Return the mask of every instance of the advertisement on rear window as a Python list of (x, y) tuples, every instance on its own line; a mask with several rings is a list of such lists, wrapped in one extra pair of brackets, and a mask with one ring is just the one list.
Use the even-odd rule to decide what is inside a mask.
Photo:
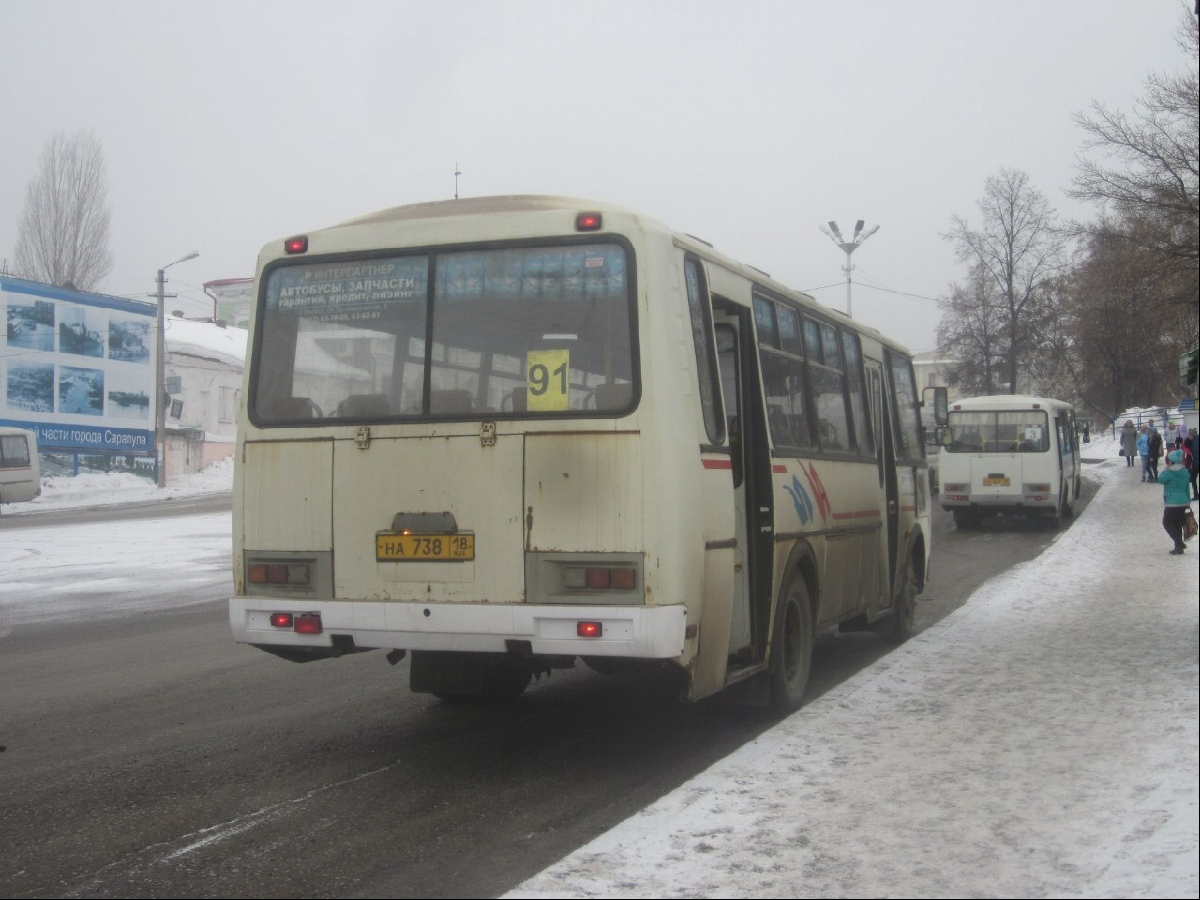
[(428, 263), (424, 256), (280, 267), (270, 273), (267, 286), (266, 305), (269, 311), (299, 316), (313, 322), (365, 324), (391, 320), (408, 304), (404, 301), (423, 301), (426, 295)]

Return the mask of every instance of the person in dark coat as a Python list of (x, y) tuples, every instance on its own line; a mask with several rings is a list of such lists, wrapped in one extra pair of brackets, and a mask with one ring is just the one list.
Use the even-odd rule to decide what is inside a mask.
[(1149, 434), (1148, 451), (1150, 475), (1152, 482), (1157, 482), (1159, 471), (1159, 465), (1158, 461), (1163, 455), (1164, 444), (1162, 436), (1155, 427), (1151, 425)]
[(1138, 430), (1130, 418), (1121, 429), (1120, 440), (1121, 449), (1127, 462), (1127, 467), (1134, 467), (1136, 458), (1138, 457), (1137, 444)]

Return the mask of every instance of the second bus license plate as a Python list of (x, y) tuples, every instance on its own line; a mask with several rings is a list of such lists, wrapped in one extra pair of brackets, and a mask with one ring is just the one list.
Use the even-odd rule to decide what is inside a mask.
[(441, 534), (405, 534), (382, 532), (376, 534), (376, 560), (382, 562), (427, 561), (470, 561), (475, 559), (475, 535), (471, 533)]

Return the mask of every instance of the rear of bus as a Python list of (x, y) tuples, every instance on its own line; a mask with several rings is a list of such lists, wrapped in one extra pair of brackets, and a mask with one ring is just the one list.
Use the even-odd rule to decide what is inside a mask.
[(950, 404), (949, 425), (939, 452), (940, 501), (943, 508), (952, 512), (957, 526), (974, 527), (989, 515), (1012, 514), (1044, 519), (1055, 525), (1072, 515), (1079, 488), (1079, 455), (1071, 407), (1058, 401), (1045, 398), (1012, 395), (963, 399)]
[(654, 518), (663, 507), (682, 515), (678, 539), (688, 540), (688, 503), (661, 462), (681, 446), (694, 452), (699, 438), (682, 433), (649, 438), (642, 427), (655, 404), (642, 392), (639, 319), (678, 312), (639, 310), (639, 254), (649, 253), (637, 217), (620, 211), (587, 209), (549, 198), (486, 198), (402, 207), (267, 246), (260, 256), (234, 486), (234, 590), (229, 615), (234, 638), (297, 662), (386, 647), (393, 662), (410, 653), (412, 689), (446, 696), (515, 695), (536, 673), (584, 659), (685, 659), (688, 610), (678, 597), (699, 584), (669, 585), (670, 551), (649, 552)]

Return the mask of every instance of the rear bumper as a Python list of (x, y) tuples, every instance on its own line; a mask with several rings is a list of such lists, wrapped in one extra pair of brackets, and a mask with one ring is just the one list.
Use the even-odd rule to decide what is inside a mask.
[[(343, 642), (348, 637), (358, 649), (382, 648), (435, 651), (507, 652), (509, 640), (528, 641), (533, 654), (668, 659), (684, 654), (687, 610), (682, 605), (657, 607), (569, 606), (510, 604), (467, 604), (302, 600), (291, 601), (275, 597), (233, 597), (229, 605), (230, 626), (235, 640), (247, 644), (315, 649), (334, 646), (335, 635)], [(273, 612), (320, 614), (322, 634), (301, 634), (269, 625)], [(600, 622), (603, 627), (601, 637), (583, 638), (576, 634), (576, 622)]]
[(998, 512), (1008, 510), (1055, 510), (1058, 505), (1058, 496), (1046, 495), (966, 495), (966, 499), (958, 499), (964, 495), (952, 495), (942, 494), (939, 499), (941, 507), (945, 510), (976, 508), (990, 512)]

